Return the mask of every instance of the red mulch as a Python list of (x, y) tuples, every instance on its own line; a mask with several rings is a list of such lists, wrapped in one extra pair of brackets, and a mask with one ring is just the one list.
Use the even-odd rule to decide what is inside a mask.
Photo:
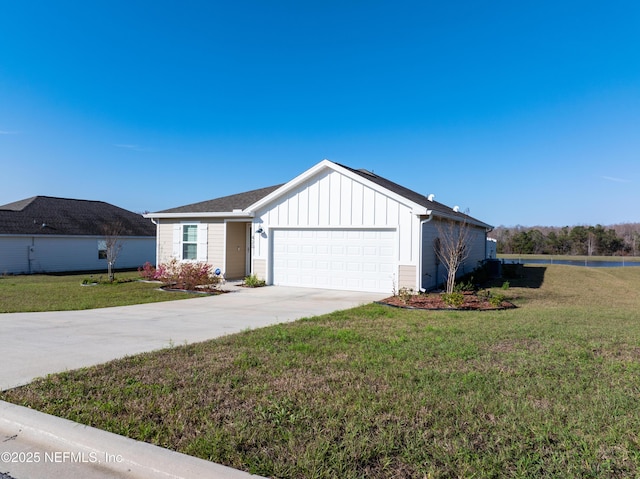
[(485, 297), (480, 297), (473, 293), (464, 293), (464, 302), (462, 306), (458, 308), (454, 308), (447, 305), (442, 299), (442, 295), (438, 293), (430, 293), (426, 294), (419, 294), (411, 295), (406, 302), (399, 296), (391, 296), (379, 302), (381, 303), (402, 308), (413, 309), (440, 310), (495, 310), (515, 308), (516, 306), (507, 301), (502, 301), (499, 306), (494, 306)]

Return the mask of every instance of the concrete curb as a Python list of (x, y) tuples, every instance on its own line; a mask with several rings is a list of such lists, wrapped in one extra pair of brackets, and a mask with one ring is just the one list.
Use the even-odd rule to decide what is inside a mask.
[[(105, 477), (193, 479), (197, 478), (260, 479), (261, 477), (221, 465), (104, 431), (6, 402), (0, 400), (0, 430), (5, 436), (2, 446), (6, 446), (8, 442), (18, 441), (28, 446), (22, 450), (30, 451), (32, 459), (37, 452), (40, 465), (46, 466), (47, 477), (56, 477), (52, 472), (52, 463), (75, 463), (83, 466), (82, 475), (86, 478), (92, 477), (87, 468), (96, 469), (96, 477)], [(4, 461), (0, 466), (5, 468), (8, 461)]]

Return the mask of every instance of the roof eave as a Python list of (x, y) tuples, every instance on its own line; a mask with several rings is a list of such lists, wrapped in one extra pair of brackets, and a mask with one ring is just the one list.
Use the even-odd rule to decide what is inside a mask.
[(481, 221), (468, 216), (462, 217), (442, 212), (434, 211), (430, 211), (434, 216), (455, 221), (462, 223), (465, 222), (469, 224), (490, 230), (492, 230), (493, 226), (487, 224)]
[(174, 213), (150, 213), (142, 215), (144, 218), (153, 219), (164, 219), (171, 218), (175, 219), (184, 218), (186, 219), (191, 218), (243, 218), (250, 219), (254, 217), (254, 213), (250, 211), (236, 211), (232, 212), (196, 212)]

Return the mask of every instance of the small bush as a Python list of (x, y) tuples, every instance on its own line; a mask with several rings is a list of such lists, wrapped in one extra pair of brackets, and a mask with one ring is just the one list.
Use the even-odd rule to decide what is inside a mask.
[(495, 307), (500, 307), (505, 299), (505, 296), (501, 294), (493, 294), (488, 299), (490, 304)]
[(455, 284), (454, 289), (455, 292), (471, 292), (476, 290), (475, 286), (473, 282), (473, 277), (470, 277), (469, 279), (465, 281), (461, 281)]
[(398, 292), (398, 295), (397, 295), (404, 304), (408, 304), (411, 298), (414, 294), (413, 288), (401, 287)]
[(252, 288), (265, 286), (266, 284), (265, 280), (260, 279), (254, 274), (251, 275), (244, 278), (244, 285)]
[(221, 281), (221, 277), (215, 274), (211, 265), (206, 263), (196, 262), (185, 262), (183, 263), (173, 258), (169, 263), (160, 264), (153, 275), (153, 279), (159, 280), (165, 284), (178, 289), (191, 290), (204, 286), (212, 286), (216, 285)]
[(138, 272), (140, 275), (140, 277), (146, 280), (151, 281), (157, 279), (155, 276), (156, 274), (156, 269), (151, 263), (147, 261), (143, 266), (138, 268)]
[(509, 281), (505, 281), (502, 286), (503, 291), (504, 290), (508, 290), (510, 286), (510, 282)]
[(464, 303), (464, 297), (463, 293), (459, 292), (453, 292), (451, 293), (443, 293), (442, 296), (443, 302), (450, 307), (455, 308), (460, 308)]

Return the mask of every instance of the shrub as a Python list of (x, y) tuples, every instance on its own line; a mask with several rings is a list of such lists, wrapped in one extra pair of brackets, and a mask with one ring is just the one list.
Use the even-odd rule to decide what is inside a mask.
[(154, 278), (166, 284), (178, 289), (193, 290), (197, 287), (217, 285), (220, 281), (221, 277), (215, 274), (210, 264), (199, 262), (185, 262), (183, 263), (173, 258), (169, 263), (160, 264), (154, 274)]
[(509, 281), (505, 281), (502, 286), (503, 291), (504, 290), (508, 290), (510, 286), (510, 282)]
[(465, 292), (469, 291), (470, 292), (475, 291), (475, 286), (473, 282), (473, 277), (471, 276), (468, 280), (464, 281), (464, 280), (459, 282), (455, 284), (454, 288), (454, 292)]
[(147, 261), (143, 266), (138, 268), (138, 272), (140, 275), (140, 277), (144, 279), (149, 281), (157, 279), (155, 276), (156, 274), (156, 269), (151, 263)]
[(400, 299), (404, 304), (408, 304), (411, 298), (414, 294), (413, 288), (401, 287), (398, 292), (398, 296)]
[(260, 279), (254, 274), (251, 275), (244, 278), (244, 285), (248, 287), (252, 287), (252, 288), (265, 286), (266, 282), (265, 281)]
[(456, 308), (460, 308), (464, 303), (464, 297), (463, 293), (459, 292), (453, 292), (451, 293), (443, 293), (442, 296), (444, 303), (450, 307)]
[(501, 294), (494, 294), (489, 297), (489, 301), (492, 306), (496, 307), (500, 307), (502, 303), (505, 299), (505, 296)]

